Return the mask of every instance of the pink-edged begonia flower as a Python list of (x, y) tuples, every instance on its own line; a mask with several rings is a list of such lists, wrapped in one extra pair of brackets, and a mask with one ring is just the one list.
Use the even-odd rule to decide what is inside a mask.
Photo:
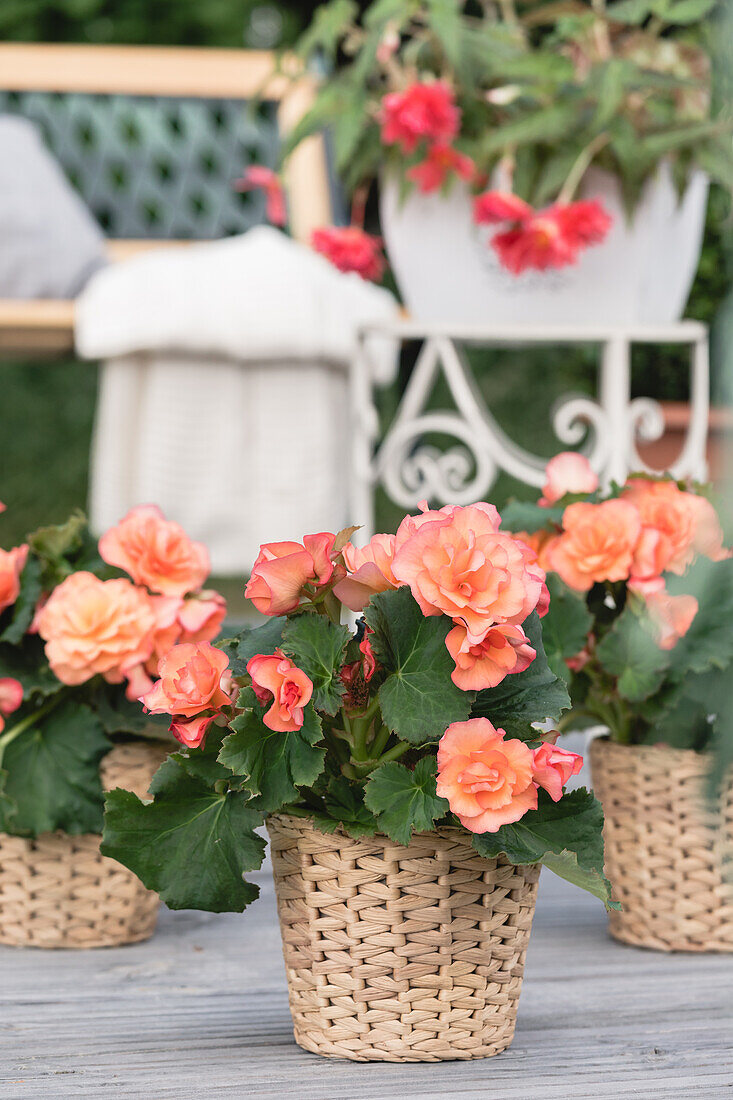
[(611, 219), (597, 202), (579, 202), (568, 204), (556, 204), (525, 218), (511, 228), (494, 236), (490, 242), (503, 266), (517, 276), (528, 269), (543, 270), (567, 266), (576, 262), (579, 250), (602, 242), (611, 224)]
[(192, 540), (178, 523), (167, 520), (156, 505), (141, 505), (135, 507), (117, 524), (105, 533), (99, 540), (99, 554), (105, 562), (123, 569), (137, 584), (147, 587), (150, 591), (170, 596), (180, 596), (200, 590), (210, 571), (209, 555), (204, 545)]
[(247, 662), (247, 671), (252, 679), (253, 688), (261, 705), (271, 701), (271, 705), (263, 717), (264, 724), (275, 732), (287, 732), (300, 729), (304, 722), (304, 709), (312, 697), (313, 685), (309, 677), (278, 649), (273, 655), (257, 654)]
[(221, 680), (228, 667), (228, 658), (224, 653), (207, 642), (177, 644), (161, 659), (159, 667), (160, 678), (140, 700), (148, 711), (154, 714), (162, 713), (189, 718), (195, 717), (207, 710), (217, 711), (222, 707), (230, 705), (230, 699), (221, 686)]
[(413, 596), (426, 616), (445, 614), (464, 623), (473, 637), (482, 636), (488, 627), (498, 622), (522, 623), (536, 607), (541, 596), (544, 574), (537, 564), (533, 552), (511, 535), (496, 530), (493, 515), (479, 505), (455, 507), (448, 513), (424, 523), (397, 548), (392, 567), (394, 576), (399, 581), (409, 585)]
[(477, 718), (449, 725), (439, 743), (437, 758), (437, 794), (447, 799), (451, 810), (468, 830), (475, 833), (496, 832), (502, 825), (516, 822), (538, 805), (538, 791), (533, 779), (533, 752), (519, 739), (506, 739), (505, 730), (495, 728), (487, 718)]
[(366, 606), (372, 595), (398, 587), (398, 583), (392, 572), (392, 562), (395, 550), (395, 536), (390, 534), (375, 534), (365, 547), (356, 547), (349, 543), (344, 546), (342, 553), (348, 575), (334, 586), (334, 593), (341, 602), (352, 611), (359, 612)]
[(469, 634), (464, 624), (459, 621), (446, 636), (446, 647), (457, 665), (450, 677), (457, 686), (465, 691), (481, 690), (497, 686), (507, 675), (524, 671), (535, 658), (536, 653), (521, 627), (510, 624), (500, 624), (490, 627), (483, 638), (475, 639)]
[(28, 544), (23, 544), (8, 551), (0, 549), (0, 613), (16, 602), (20, 592), (21, 576), (27, 560), (29, 549)]
[(385, 265), (381, 239), (368, 234), (358, 226), (353, 225), (345, 227), (324, 227), (314, 230), (311, 237), (311, 243), (314, 250), (325, 257), (342, 273), (355, 273), (365, 280), (379, 282), (383, 276)]
[(10, 677), (4, 677), (0, 679), (0, 733), (4, 729), (5, 723), (5, 719), (15, 712), (21, 705), (23, 698), (23, 686), (17, 679)]
[(275, 616), (288, 613), (298, 606), (304, 587), (310, 585), (318, 588), (328, 583), (333, 576), (334, 566), (331, 559), (335, 538), (333, 533), (324, 532), (305, 536), (302, 544), (288, 541), (262, 544), (244, 593), (260, 613)]
[(478, 224), (497, 224), (507, 221), (523, 222), (534, 214), (533, 208), (526, 202), (512, 193), (495, 190), (489, 190), (475, 197), (473, 208), (473, 219)]
[(148, 593), (125, 579), (101, 580), (89, 572), (82, 571), (72, 574), (56, 587), (36, 618), (37, 631), (45, 641), (45, 653), (53, 672), (63, 684), (80, 685), (100, 673), (108, 682), (119, 683), (135, 667), (146, 662), (152, 651), (155, 621), (150, 605)]
[(569, 587), (577, 591), (588, 591), (596, 582), (624, 580), (628, 578), (641, 528), (638, 511), (626, 500), (608, 500), (597, 504), (580, 502), (568, 506), (564, 511), (562, 535), (553, 541), (545, 556), (549, 565)]
[(282, 183), (276, 172), (269, 168), (261, 165), (250, 165), (245, 170), (242, 177), (234, 183), (234, 188), (241, 192), (247, 192), (253, 190), (263, 190), (266, 201), (266, 217), (271, 224), (281, 227), (287, 223), (287, 215), (284, 191)]
[(456, 104), (453, 89), (444, 81), (416, 82), (403, 91), (390, 93), (383, 98), (381, 108), (381, 141), (387, 145), (397, 144), (403, 152), (412, 153), (422, 139), (437, 143), (450, 143), (456, 135), (460, 125), (461, 113)]
[(583, 757), (577, 754), (557, 747), (549, 742), (545, 742), (538, 748), (534, 750), (532, 767), (534, 782), (548, 793), (553, 801), (557, 802), (561, 799), (564, 785), (569, 781), (570, 777), (579, 773), (583, 764)]
[(407, 178), (416, 184), (422, 193), (430, 193), (440, 189), (448, 179), (455, 176), (467, 182), (473, 179), (475, 172), (475, 165), (471, 158), (447, 144), (434, 144), (428, 150), (424, 160), (407, 170)]
[(553, 504), (566, 495), (571, 494), (594, 493), (598, 487), (599, 481), (586, 457), (576, 452), (562, 452), (553, 457), (545, 466), (545, 482), (542, 489), (542, 497), (538, 503), (544, 505)]

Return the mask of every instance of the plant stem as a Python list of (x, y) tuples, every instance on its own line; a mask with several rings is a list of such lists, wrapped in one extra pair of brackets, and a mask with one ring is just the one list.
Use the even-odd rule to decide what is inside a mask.
[(0, 766), (2, 761), (6, 747), (21, 734), (38, 723), (45, 716), (58, 706), (65, 696), (65, 692), (60, 691), (52, 700), (30, 714), (6, 731), (0, 738)]
[(398, 744), (394, 746), (381, 756), (379, 763), (384, 763), (389, 761), (398, 759), (411, 748), (411, 744), (404, 742), (398, 742)]
[(572, 199), (583, 176), (596, 154), (610, 141), (610, 135), (604, 132), (595, 137), (581, 152), (576, 159), (558, 196), (558, 203), (569, 203)]
[(371, 749), (371, 753), (374, 758), (380, 758), (387, 743), (392, 733), (387, 726), (382, 724), (375, 737)]

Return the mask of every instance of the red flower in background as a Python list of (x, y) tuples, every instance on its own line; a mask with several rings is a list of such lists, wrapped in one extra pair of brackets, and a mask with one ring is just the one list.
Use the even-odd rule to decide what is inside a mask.
[(472, 180), (475, 173), (475, 165), (471, 158), (459, 152), (449, 145), (441, 143), (430, 147), (424, 161), (407, 170), (407, 178), (416, 183), (422, 193), (429, 193), (439, 189), (450, 175), (455, 175), (466, 181)]
[(261, 165), (251, 165), (245, 171), (242, 177), (234, 183), (234, 188), (241, 192), (259, 189), (264, 190), (266, 201), (266, 216), (273, 225), (284, 226), (287, 221), (287, 214), (284, 193), (281, 181), (278, 176), (273, 170)]
[(562, 267), (575, 263), (580, 250), (603, 241), (611, 226), (612, 219), (597, 200), (586, 200), (570, 203), (557, 203), (541, 211), (534, 211), (531, 206), (515, 195), (497, 191), (487, 191), (476, 198), (474, 204), (474, 221), (478, 224), (514, 223), (511, 227), (494, 235), (490, 242), (503, 266), (517, 276), (528, 269), (543, 270)]
[(323, 255), (340, 271), (346, 273), (356, 273), (366, 280), (379, 281), (383, 275), (385, 263), (381, 248), (381, 239), (370, 235), (356, 225), (346, 227), (326, 227), (315, 230), (312, 235), (311, 242), (315, 251)]
[(435, 81), (428, 83), (415, 83), (402, 92), (389, 93), (382, 101), (381, 120), (382, 126), (381, 137), (385, 145), (398, 144), (404, 152), (410, 153), (414, 151), (420, 140), (425, 139), (439, 143), (449, 143), (456, 135), (460, 125), (461, 113), (455, 102), (453, 90), (445, 82)]

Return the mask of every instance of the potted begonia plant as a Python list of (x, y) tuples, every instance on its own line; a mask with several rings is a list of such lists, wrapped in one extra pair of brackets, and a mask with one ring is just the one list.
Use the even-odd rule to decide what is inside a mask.
[(604, 494), (584, 457), (566, 453), (551, 460), (540, 505), (516, 504), (505, 510), (506, 521), (534, 546), (546, 571), (552, 598), (544, 636), (550, 666), (567, 679), (573, 706), (562, 722), (563, 728), (604, 727), (607, 735), (592, 741), (590, 754), (594, 785), (605, 811), (606, 867), (622, 909), (610, 913), (610, 932), (624, 942), (665, 950), (733, 951), (733, 884), (728, 870), (733, 853), (733, 684), (733, 557), (725, 548), (717, 512), (700, 487), (678, 483), (668, 477), (635, 476)]
[[(545, 324), (666, 323), (681, 316), (700, 255), (709, 177), (731, 187), (730, 104), (711, 97), (710, 49), (715, 40), (716, 0), (570, 0), (560, 5), (521, 0), (481, 3), (446, 0), (375, 0), (362, 11), (354, 0), (331, 0), (317, 11), (297, 48), (304, 62), (316, 53), (334, 65), (311, 110), (286, 141), (285, 156), (314, 131), (327, 126), (333, 141), (336, 168), (355, 200), (352, 226), (316, 233), (313, 244), (341, 267), (374, 278), (384, 267), (378, 241), (362, 232), (363, 196), (374, 179), (381, 178), (381, 225), (391, 263), (408, 310), (418, 319), (456, 323), (527, 322)], [(256, 166), (250, 185), (262, 186)], [(269, 194), (277, 180), (268, 174)], [(285, 220), (284, 203), (276, 211)]]
[[(172, 907), (241, 911), (258, 893), (242, 875), (260, 866), (266, 843), (254, 830), (265, 821), (269, 832), (295, 1040), (310, 1051), (360, 1060), (418, 1061), (493, 1056), (511, 1043), (541, 862), (608, 901), (608, 884), (602, 872), (602, 812), (587, 790), (563, 791), (581, 758), (556, 747), (548, 725), (568, 704), (565, 684), (547, 668), (539, 616), (547, 610), (544, 574), (529, 546), (500, 530), (500, 515), (487, 503), (408, 515), (395, 535), (377, 535), (362, 549), (347, 541), (355, 530), (263, 545), (245, 591), (266, 621), (217, 646), (175, 646), (160, 663), (160, 679), (141, 699), (151, 714), (167, 713), (188, 747), (169, 758), (154, 779), (150, 803), (122, 790), (107, 795), (103, 851), (128, 866)], [(361, 614), (355, 632), (341, 622), (345, 608)]]
[(100, 854), (104, 788), (124, 786), (146, 795), (150, 780), (174, 743), (161, 719), (143, 714), (136, 697), (151, 686), (159, 659), (178, 641), (215, 638), (227, 609), (220, 594), (202, 589), (209, 572), (208, 552), (152, 506), (135, 509), (97, 542), (90, 536), (84, 515), (76, 514), (64, 525), (40, 528), (22, 545), (0, 554), (0, 944), (46, 947), (95, 947), (139, 941), (153, 934), (160, 902), (130, 872)]

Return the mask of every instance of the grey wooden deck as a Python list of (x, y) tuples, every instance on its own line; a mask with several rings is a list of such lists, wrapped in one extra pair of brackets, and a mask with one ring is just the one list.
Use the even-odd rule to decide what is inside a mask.
[(603, 906), (544, 871), (514, 1045), (496, 1059), (428, 1065), (367, 1065), (321, 1059), (300, 1050), (292, 1041), (271, 882), (262, 872), (263, 898), (244, 916), (163, 912), (157, 936), (149, 943), (127, 948), (75, 953), (0, 948), (0, 1095), (4, 1100), (120, 1097), (206, 1100), (210, 1097), (287, 1098), (291, 1100), (386, 1100), (411, 1097), (495, 1100), (554, 1100), (688, 1097), (733, 1097), (733, 957), (666, 956), (617, 945), (607, 937)]

